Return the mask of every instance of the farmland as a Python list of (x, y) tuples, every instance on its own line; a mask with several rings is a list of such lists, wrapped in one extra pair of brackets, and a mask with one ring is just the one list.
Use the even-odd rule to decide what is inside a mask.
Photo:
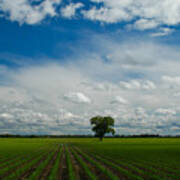
[(59, 180), (76, 180), (85, 179), (94, 180), (98, 179), (111, 180), (116, 180), (120, 179), (125, 180), (141, 180), (145, 179), (150, 180), (180, 180), (180, 138), (119, 138), (115, 139), (108, 138), (101, 142), (97, 139), (93, 138), (62, 138), (58, 139), (42, 138), (23, 139), (13, 138), (2, 138), (0, 141), (0, 179), (6, 180), (27, 179), (32, 180), (36, 179)]

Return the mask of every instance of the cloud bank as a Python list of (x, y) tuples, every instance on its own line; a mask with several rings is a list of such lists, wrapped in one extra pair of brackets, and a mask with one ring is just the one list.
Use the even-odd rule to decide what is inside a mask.
[(138, 134), (145, 133), (178, 134), (180, 131), (180, 124), (178, 120), (180, 113), (179, 101), (180, 87), (180, 75), (179, 71), (180, 65), (179, 59), (180, 55), (178, 47), (173, 47), (150, 41), (125, 41), (113, 40), (109, 38), (95, 36), (90, 43), (94, 50), (88, 51), (82, 48), (75, 50), (77, 56), (68, 57), (67, 63), (61, 64), (58, 60), (44, 61), (46, 63), (39, 65), (27, 65), (20, 68), (15, 71), (7, 67), (2, 67), (0, 82), (0, 133), (13, 133), (32, 134), (30, 133), (51, 134), (86, 134), (91, 133), (90, 128), (89, 120), (92, 116), (99, 115), (108, 115), (113, 116), (116, 120), (116, 130), (118, 134)]
[(96, 21), (106, 24), (114, 24), (121, 23), (125, 24), (125, 28), (131, 29), (135, 29), (140, 31), (151, 30), (156, 30), (156, 32), (152, 32), (152, 37), (164, 36), (172, 33), (176, 27), (180, 22), (180, 0), (158, 0), (160, 1), (152, 0), (120, 0), (122, 1), (114, 0), (89, 0), (85, 5), (82, 0), (77, 1), (73, 1), (73, 0), (69, 3), (63, 0), (10, 0), (0, 0), (0, 18), (5, 18), (11, 21), (15, 21), (21, 24), (25, 24), (34, 25), (39, 24), (47, 18), (56, 18), (60, 20), (60, 18), (67, 18), (69, 19), (77, 17), (78, 20), (87, 19), (85, 20)]

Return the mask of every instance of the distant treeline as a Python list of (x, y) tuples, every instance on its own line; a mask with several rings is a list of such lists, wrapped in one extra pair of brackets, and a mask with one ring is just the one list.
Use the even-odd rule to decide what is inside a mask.
[[(94, 136), (92, 135), (21, 135), (5, 134), (0, 134), (0, 138), (94, 138)], [(152, 137), (157, 138), (155, 137), (164, 138), (179, 138), (180, 136), (180, 135), (167, 135), (151, 134), (141, 134), (139, 135), (121, 135), (109, 136), (105, 136), (105, 138), (154, 138)]]

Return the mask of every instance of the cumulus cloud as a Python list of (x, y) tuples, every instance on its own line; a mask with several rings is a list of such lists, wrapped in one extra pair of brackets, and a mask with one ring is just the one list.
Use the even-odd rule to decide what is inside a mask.
[(178, 83), (179, 71), (180, 64), (179, 63), (180, 54), (177, 47), (172, 48), (167, 45), (162, 45), (156, 42), (152, 42), (144, 41), (143, 43), (139, 42), (112, 40), (109, 38), (100, 38), (91, 36), (94, 41), (88, 43), (95, 49), (88, 52), (83, 49), (76, 49), (77, 57), (72, 52), (72, 57), (68, 58), (68, 63), (59, 64), (59, 60), (49, 61), (45, 59), (46, 63), (39, 65), (27, 65), (22, 67), (15, 71), (3, 66), (1, 73), (0, 80), (0, 133), (6, 132), (13, 133), (19, 132), (28, 134), (37, 132), (42, 133), (56, 133), (61, 134), (90, 133), (90, 127), (89, 120), (92, 116), (99, 115), (112, 115), (116, 120), (116, 125), (117, 133), (146, 133), (177, 134), (179, 130), (173, 131), (178, 126), (177, 121), (180, 112), (178, 96), (174, 97), (180, 90), (178, 85), (172, 88), (171, 84)]
[(69, 3), (71, 4), (64, 6), (66, 7), (61, 8), (61, 13), (63, 17), (67, 18), (71, 18), (76, 14), (76, 10), (82, 8), (83, 6), (83, 4), (81, 3)]
[(109, 9), (102, 7), (99, 9), (95, 7), (93, 7), (93, 8), (87, 11), (85, 10), (82, 11), (82, 13), (85, 17), (86, 18), (91, 19), (89, 20), (94, 20), (110, 23), (114, 23), (120, 21), (127, 21), (131, 19), (131, 16), (127, 13), (125, 11), (121, 11), (121, 10), (115, 8), (113, 9)]
[(165, 36), (170, 34), (174, 32), (175, 31), (171, 28), (160, 28), (159, 31), (155, 32), (151, 34), (152, 37)]
[(132, 27), (139, 30), (153, 29), (157, 27), (158, 25), (158, 23), (156, 21), (152, 20), (145, 19), (142, 19), (138, 20), (134, 23)]
[(89, 98), (82, 93), (80, 92), (73, 92), (71, 93), (65, 94), (64, 97), (65, 99), (71, 101), (75, 103), (90, 103), (91, 101)]
[(156, 85), (154, 84), (155, 83), (149, 80), (144, 81), (144, 82), (136, 80), (130, 80), (129, 82), (121, 81), (120, 82), (120, 86), (127, 89), (138, 89), (136, 90), (140, 89), (147, 90), (151, 90), (156, 89)]
[(157, 113), (165, 115), (175, 115), (176, 113), (176, 111), (172, 109), (170, 109), (160, 108), (156, 110)]
[(113, 104), (128, 104), (128, 101), (122, 97), (118, 96), (117, 96), (110, 102)]
[(180, 22), (179, 9), (180, 11), (180, 2), (177, 0), (159, 0), (158, 2), (153, 0), (143, 0), (145, 1), (139, 0), (134, 1), (132, 0), (124, 0), (120, 1), (114, 0), (90, 0), (93, 2), (98, 4), (101, 3), (100, 7), (95, 6), (88, 10), (83, 10), (82, 12), (86, 18), (90, 19), (91, 20), (95, 20), (108, 23), (129, 22), (133, 20), (135, 21), (133, 27), (137, 29), (143, 30), (155, 28), (158, 26), (163, 26), (165, 25), (170, 26), (174, 26), (179, 24)]
[(146, 121), (143, 121), (149, 117), (146, 111), (143, 107), (139, 107), (135, 109), (135, 117), (140, 120), (145, 122)]
[(1, 115), (0, 113), (0, 119), (12, 119), (14, 117), (10, 114), (6, 113), (2, 113)]
[[(151, 33), (151, 36), (155, 37), (160, 36), (164, 36), (173, 33), (173, 26), (177, 26), (180, 22), (180, 17), (179, 13), (180, 7), (180, 2), (177, 0), (159, 0), (158, 2), (154, 0), (135, 0), (137, 1), (129, 0), (89, 0), (92, 6), (88, 6), (82, 3), (81, 0), (78, 2), (72, 2), (68, 4), (66, 1), (58, 0), (45, 0), (41, 1), (33, 0), (0, 0), (0, 18), (5, 18), (12, 21), (16, 21), (21, 24), (25, 23), (30, 25), (37, 24), (41, 22), (48, 17), (52, 18), (58, 16), (58, 18), (63, 18), (83, 17), (92, 21), (98, 21), (104, 23), (121, 23), (125, 24), (125, 27), (131, 28), (143, 31), (144, 30), (151, 30), (156, 29), (156, 32)], [(76, 10), (80, 9), (80, 11)]]
[(46, 0), (36, 4), (32, 4), (32, 3), (37, 1), (33, 0), (31, 1), (27, 0), (1, 0), (0, 3), (0, 11), (3, 12), (2, 16), (12, 21), (16, 21), (20, 23), (21, 24), (25, 23), (33, 25), (39, 23), (48, 16), (53, 17), (57, 15), (56, 8), (61, 2), (61, 0)]
[(162, 79), (164, 82), (167, 82), (174, 85), (180, 85), (180, 76), (174, 76), (176, 77), (168, 76), (163, 76)]

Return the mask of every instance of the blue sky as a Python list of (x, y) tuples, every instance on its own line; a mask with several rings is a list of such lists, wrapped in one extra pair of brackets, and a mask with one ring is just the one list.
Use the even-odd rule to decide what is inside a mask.
[(0, 133), (29, 134), (84, 134), (91, 133), (90, 129), (89, 120), (93, 115), (112, 115), (116, 120), (116, 133), (121, 134), (139, 134), (144, 133), (179, 134), (180, 130), (179, 118), (180, 110), (179, 102), (180, 94), (180, 50), (179, 28), (180, 18), (180, 2), (176, 0), (142, 1), (124, 0), (120, 1), (114, 0), (68, 0), (0, 0)]

